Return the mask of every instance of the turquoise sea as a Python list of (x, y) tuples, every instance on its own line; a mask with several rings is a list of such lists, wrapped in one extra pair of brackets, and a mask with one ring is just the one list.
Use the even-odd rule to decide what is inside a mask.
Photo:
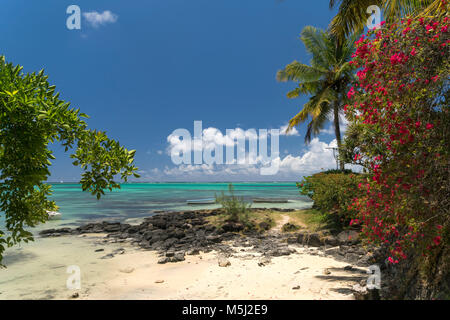
[[(88, 193), (82, 191), (80, 185), (76, 184), (61, 183), (52, 185), (53, 191), (52, 199), (56, 201), (63, 218), (58, 224), (71, 223), (82, 223), (92, 219), (99, 220), (105, 219), (122, 220), (152, 215), (157, 211), (164, 210), (173, 211), (199, 209), (214, 208), (219, 205), (187, 205), (185, 200), (194, 199), (214, 198), (216, 194), (220, 195), (223, 190), (228, 195), (228, 183), (137, 183), (123, 184), (120, 189), (109, 192), (99, 200)], [(294, 182), (287, 182), (283, 183), (233, 183), (235, 195), (242, 197), (249, 202), (255, 197), (282, 198), (289, 199), (288, 203), (273, 204), (254, 203), (251, 207), (269, 207), (302, 209), (310, 207), (312, 203), (309, 198), (300, 195)]]

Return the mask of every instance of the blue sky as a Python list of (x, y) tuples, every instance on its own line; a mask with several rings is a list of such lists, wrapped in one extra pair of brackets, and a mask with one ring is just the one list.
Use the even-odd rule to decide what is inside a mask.
[[(278, 83), (275, 78), (277, 70), (294, 60), (309, 63), (309, 58), (298, 36), (304, 26), (311, 25), (325, 29), (335, 13), (328, 8), (328, 1), (274, 0), (157, 0), (144, 1), (106, 0), (27, 0), (3, 0), (0, 15), (0, 53), (6, 56), (7, 60), (24, 66), (24, 71), (33, 71), (45, 68), (51, 83), (56, 85), (61, 97), (90, 116), (89, 126), (105, 131), (130, 149), (137, 149), (136, 160), (145, 181), (232, 180), (295, 180), (311, 171), (313, 163), (317, 168), (335, 166), (330, 153), (324, 149), (334, 138), (332, 134), (324, 133), (308, 147), (302, 142), (306, 126), (299, 127), (297, 135), (280, 137), (280, 160), (286, 160), (287, 169), (278, 177), (261, 177), (253, 171), (242, 168), (230, 175), (221, 168), (209, 168), (207, 175), (202, 168), (178, 167), (173, 164), (168, 153), (169, 144), (167, 138), (176, 128), (185, 128), (193, 132), (193, 120), (202, 120), (204, 128), (216, 128), (225, 133), (225, 129), (281, 128), (299, 109), (307, 98), (288, 100), (285, 95), (295, 84)], [(79, 179), (80, 170), (72, 166), (69, 157), (59, 147), (53, 147), (57, 158), (53, 163), (51, 181), (75, 181)], [(114, 18), (96, 26), (83, 14), (81, 21), (81, 30), (66, 29), (67, 7), (72, 4), (79, 5), (82, 14), (110, 12)]]

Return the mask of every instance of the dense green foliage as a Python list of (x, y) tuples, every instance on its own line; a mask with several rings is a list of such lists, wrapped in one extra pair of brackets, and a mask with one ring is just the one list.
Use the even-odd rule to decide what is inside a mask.
[(121, 186), (114, 180), (118, 177), (125, 181), (129, 175), (137, 176), (134, 164), (134, 150), (128, 151), (117, 142), (108, 138), (104, 132), (88, 129), (85, 121), (80, 118), (88, 117), (77, 109), (69, 108), (70, 104), (59, 98), (59, 93), (55, 93), (55, 86), (50, 85), (44, 72), (24, 74), (21, 66), (6, 62), (4, 57), (0, 55), (0, 210), (5, 218), (6, 231), (0, 230), (0, 264), (5, 248), (21, 241), (27, 242), (33, 239), (33, 234), (25, 229), (48, 220), (47, 210), (56, 210), (56, 203), (47, 199), (51, 192), (50, 186), (44, 183), (50, 175), (49, 168), (53, 156), (48, 144), (59, 142), (67, 151), (71, 149), (75, 151), (71, 156), (74, 165), (79, 165), (84, 171), (80, 182), (83, 190), (88, 191), (100, 198), (106, 188), (110, 190)]
[(338, 169), (331, 169), (327, 170), (321, 173), (326, 174), (353, 174), (354, 172), (350, 169), (346, 169), (342, 170)]
[(338, 173), (322, 172), (304, 178), (302, 182), (297, 184), (301, 194), (309, 196), (314, 202), (314, 207), (325, 215), (337, 226), (343, 228), (348, 227), (350, 222), (357, 214), (356, 210), (350, 207), (354, 198), (361, 193), (358, 186), (365, 181), (365, 176), (361, 174), (351, 173)]
[[(311, 96), (300, 112), (289, 121), (287, 131), (311, 118), (305, 135), (305, 141), (309, 142), (313, 135), (317, 135), (332, 118), (338, 147), (340, 150), (341, 144), (341, 136), (339, 118), (341, 112), (347, 100), (346, 94), (353, 76), (352, 67), (349, 63), (354, 47), (355, 36), (351, 36), (341, 44), (337, 43), (335, 38), (328, 33), (307, 25), (302, 31), (300, 38), (303, 42), (307, 50), (312, 56), (310, 66), (295, 61), (289, 64), (282, 70), (278, 71), (277, 76), (278, 81), (294, 81), (298, 83), (297, 87), (287, 94), (287, 98), (296, 98), (303, 94)], [(340, 162), (340, 168), (344, 170), (344, 163)]]

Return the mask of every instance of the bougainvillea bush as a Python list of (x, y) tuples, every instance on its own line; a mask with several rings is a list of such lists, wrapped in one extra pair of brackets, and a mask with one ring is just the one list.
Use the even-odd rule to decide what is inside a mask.
[(412, 252), (421, 257), (433, 256), (448, 244), (450, 215), (449, 197), (450, 193), (449, 166), (450, 145), (449, 83), (450, 28), (448, 14), (444, 13), (437, 17), (405, 19), (397, 24), (382, 24), (381, 28), (371, 31), (356, 42), (357, 48), (352, 62), (357, 72), (356, 82), (347, 94), (351, 102), (346, 107), (346, 115), (351, 123), (352, 130), (358, 132), (358, 144), (353, 157), (355, 163), (364, 162), (370, 173), (368, 181), (359, 185), (364, 194), (353, 199), (351, 206), (359, 214), (350, 224), (360, 224), (369, 242), (385, 244), (389, 249), (388, 262), (395, 264), (404, 259)]

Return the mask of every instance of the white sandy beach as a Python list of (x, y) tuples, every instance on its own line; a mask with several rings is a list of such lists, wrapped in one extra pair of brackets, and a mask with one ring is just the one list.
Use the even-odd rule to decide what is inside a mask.
[[(212, 252), (186, 257), (185, 261), (175, 263), (157, 264), (159, 258), (156, 252), (142, 250), (125, 243), (102, 243), (104, 234), (83, 236), (71, 236), (52, 238), (37, 238), (35, 243), (27, 244), (8, 250), (4, 262), (9, 267), (0, 271), (0, 299), (71, 299), (73, 294), (78, 294), (77, 299), (354, 299), (349, 288), (367, 277), (359, 272), (342, 270), (347, 264), (331, 258), (313, 254), (316, 250), (295, 246), (297, 253), (287, 256), (272, 258), (272, 263), (264, 266), (258, 266), (259, 255), (248, 248), (235, 248), (237, 252), (229, 258), (231, 265), (227, 267), (218, 267), (218, 253)], [(65, 283), (70, 275), (65, 271), (69, 265), (78, 265), (81, 271), (81, 288), (77, 290), (68, 290)], [(124, 253), (115, 255), (107, 260), (100, 258), (118, 249), (124, 249)], [(105, 251), (96, 252), (99, 248)]]

